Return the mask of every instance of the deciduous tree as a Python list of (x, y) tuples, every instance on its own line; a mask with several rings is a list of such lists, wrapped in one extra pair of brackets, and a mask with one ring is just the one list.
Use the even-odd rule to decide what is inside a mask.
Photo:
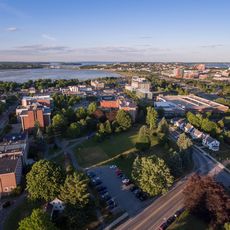
[(63, 175), (62, 171), (59, 166), (58, 166), (52, 162), (47, 160), (40, 160), (33, 165), (31, 171), (27, 174), (26, 179), (27, 184), (26, 188), (29, 194), (29, 197), (34, 200), (38, 199), (42, 199), (46, 201), (50, 201), (54, 199), (54, 198), (58, 196), (60, 189), (60, 185), (62, 184), (63, 180)]
[(150, 156), (152, 157), (137, 157), (134, 162), (133, 164), (132, 175), (133, 178), (136, 182), (139, 187), (145, 192), (146, 192), (152, 196), (165, 193), (172, 184), (173, 182), (173, 178), (171, 175), (169, 168), (168, 168), (163, 160), (154, 156)]
[(123, 110), (119, 110), (116, 116), (116, 120), (117, 124), (121, 127), (122, 130), (126, 130), (130, 128), (132, 123), (131, 117), (130, 114)]
[(181, 133), (183, 134), (180, 134), (178, 140), (177, 139), (177, 144), (180, 150), (181, 151), (185, 151), (189, 149), (192, 145), (192, 140), (191, 142), (190, 138), (187, 137), (185, 133)]

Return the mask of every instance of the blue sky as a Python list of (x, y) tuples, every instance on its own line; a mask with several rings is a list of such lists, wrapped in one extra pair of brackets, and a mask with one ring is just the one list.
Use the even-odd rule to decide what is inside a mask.
[(229, 28), (230, 16), (230, 0), (224, 0), (74, 0), (41, 0), (37, 1), (23, 0), (0, 0), (0, 61), (186, 61), (202, 62), (211, 61), (230, 61), (230, 32)]

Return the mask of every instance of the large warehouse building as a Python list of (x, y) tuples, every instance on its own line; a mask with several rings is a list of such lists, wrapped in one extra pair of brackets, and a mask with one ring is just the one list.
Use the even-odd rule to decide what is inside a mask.
[(164, 110), (166, 116), (167, 115), (182, 115), (189, 111), (202, 113), (210, 111), (210, 112), (223, 113), (227, 111), (228, 111), (229, 107), (197, 96), (191, 94), (189, 95), (176, 95), (165, 96), (161, 95), (157, 96), (156, 101), (154, 104), (155, 108), (158, 109), (160, 108)]

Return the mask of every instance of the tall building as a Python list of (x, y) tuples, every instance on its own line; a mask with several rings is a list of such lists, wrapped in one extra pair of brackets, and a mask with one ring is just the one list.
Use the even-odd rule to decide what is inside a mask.
[(183, 78), (184, 74), (184, 69), (181, 67), (176, 67), (178, 68), (174, 69), (174, 76), (177, 78)]
[(197, 70), (202, 71), (204, 71), (206, 67), (205, 64), (198, 64), (194, 66)]
[(147, 80), (145, 78), (141, 78), (136, 76), (137, 77), (134, 77), (132, 78), (131, 87), (135, 89), (145, 90), (146, 91), (150, 91), (151, 85), (151, 83)]

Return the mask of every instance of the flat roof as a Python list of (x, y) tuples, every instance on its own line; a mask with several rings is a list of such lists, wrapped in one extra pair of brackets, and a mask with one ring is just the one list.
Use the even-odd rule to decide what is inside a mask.
[(10, 173), (15, 172), (15, 171), (17, 164), (18, 161), (20, 157), (10, 156), (11, 157), (6, 157), (0, 158), (0, 174)]
[(162, 96), (158, 96), (158, 100), (161, 102), (173, 103), (173, 104), (184, 109), (198, 110), (207, 109), (214, 109), (225, 112), (226, 111), (230, 108), (229, 107), (201, 97), (196, 96), (192, 94), (190, 95), (178, 95)]

